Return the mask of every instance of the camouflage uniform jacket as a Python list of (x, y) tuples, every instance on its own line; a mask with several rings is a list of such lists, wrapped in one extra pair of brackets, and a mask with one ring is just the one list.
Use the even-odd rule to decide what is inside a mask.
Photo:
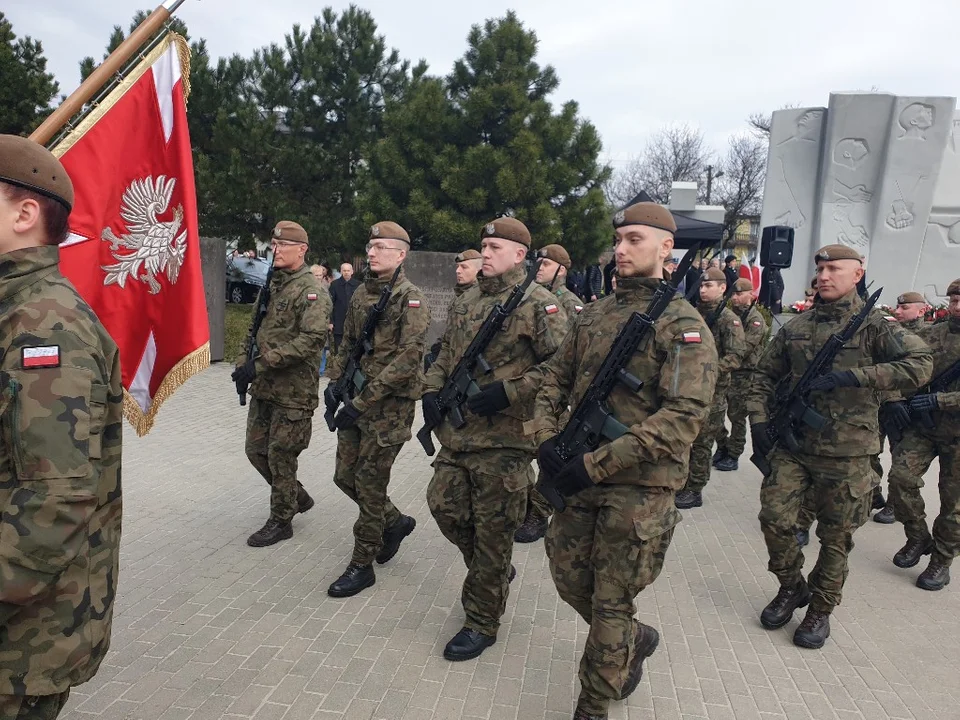
[(566, 313), (567, 325), (568, 330), (573, 327), (579, 314), (584, 309), (583, 301), (574, 293), (564, 286), (551, 290), (547, 288), (556, 297), (559, 304)]
[[(930, 380), (934, 380), (943, 372), (960, 359), (960, 320), (951, 319), (935, 325), (928, 323), (922, 337), (932, 351), (934, 364)], [(927, 429), (915, 420), (913, 426), (918, 433), (939, 442), (953, 441), (960, 437), (960, 381), (955, 381), (946, 391), (937, 394), (939, 409), (933, 413), (935, 428)], [(906, 392), (905, 396), (912, 396), (914, 392)]]
[[(594, 482), (651, 486), (678, 490), (686, 482), (689, 451), (712, 402), (717, 374), (717, 350), (704, 321), (689, 303), (676, 296), (655, 324), (654, 333), (640, 346), (626, 370), (645, 383), (638, 394), (619, 384), (608, 397), (608, 407), (619, 422), (629, 427), (629, 433), (613, 441), (602, 440), (597, 450), (585, 456), (586, 467)], [(660, 280), (644, 278), (621, 278), (615, 293), (586, 306), (559, 350), (544, 367), (543, 380), (536, 398), (535, 420), (527, 424), (527, 430), (535, 433), (539, 443), (560, 431), (556, 419), (569, 397), (571, 407), (576, 407), (610, 349), (616, 334), (634, 312), (645, 312)]]
[(740, 320), (744, 335), (746, 347), (746, 351), (741, 364), (733, 373), (735, 376), (742, 377), (750, 375), (757, 364), (764, 348), (764, 340), (767, 328), (763, 315), (753, 306), (749, 306), (742, 312), (734, 311)]
[[(874, 309), (866, 319), (855, 337), (840, 350), (831, 366), (833, 371), (852, 370), (861, 387), (839, 388), (832, 391), (812, 393), (809, 399), (810, 405), (828, 421), (822, 432), (800, 430), (800, 444), (802, 453), (832, 457), (851, 457), (880, 453), (878, 417), (879, 402), (878, 391), (913, 391), (929, 380), (933, 362), (929, 348), (922, 340), (895, 322), (890, 322), (882, 311)], [(793, 387), (829, 336), (840, 331), (853, 315), (862, 308), (863, 302), (854, 290), (835, 302), (816, 301), (813, 307), (784, 326), (765, 350), (759, 362), (748, 392), (747, 407), (753, 423), (767, 421), (770, 415), (768, 401), (780, 381), (785, 380)]]
[[(376, 327), (372, 340), (373, 350), (362, 358), (359, 369), (366, 379), (363, 391), (351, 400), (358, 411), (367, 412), (388, 396), (417, 400), (422, 395), (422, 361), (426, 336), (430, 321), (430, 312), (421, 290), (409, 281), (401, 269), (387, 305)], [(389, 282), (390, 277), (381, 278), (367, 277), (351, 298), (344, 327), (344, 338), (328, 372), (331, 382), (335, 382), (342, 372), (351, 351), (361, 333), (369, 308), (377, 302), (382, 288)], [(410, 439), (410, 428), (405, 426), (400, 442)]]
[[(271, 280), (269, 305), (257, 336), (259, 355), (254, 359), (257, 374), (250, 388), (251, 396), (286, 408), (312, 411), (319, 405), (319, 369), (332, 306), (330, 297), (310, 271), (307, 265), (295, 271), (276, 269)], [(237, 363), (238, 367), (246, 360), (248, 337)]]
[[(480, 387), (502, 380), (511, 406), (491, 418), (476, 417), (463, 407), (468, 426), (457, 432), (446, 420), (435, 431), (442, 445), (455, 452), (469, 452), (488, 449), (505, 448), (531, 452), (535, 450), (533, 438), (524, 435), (522, 424), (531, 418), (538, 379), (532, 375), (525, 375), (528, 370), (552, 356), (566, 332), (566, 316), (553, 295), (539, 284), (531, 283), (525, 298), (505, 323), (500, 334), (492, 341), (484, 355), (493, 372), (474, 378)], [(426, 392), (438, 392), (495, 305), (505, 303), (514, 287), (523, 282), (526, 272), (522, 265), (496, 277), (479, 277), (477, 286), (455, 300), (451, 313), (451, 320), (443, 337), (441, 353), (426, 375)]]
[(928, 323), (921, 318), (919, 318), (914, 320), (901, 323), (901, 326), (917, 335), (922, 339), (926, 340), (926, 337), (929, 332), (934, 326), (932, 323)]
[(0, 423), (3, 438), (0, 459), (0, 695), (48, 695), (62, 692), (93, 677), (108, 649), (117, 586), (122, 503), (120, 482), (123, 396), (118, 348), (87, 304), (58, 270), (59, 249), (55, 246), (19, 250), (0, 257)]
[[(730, 385), (732, 372), (739, 368), (743, 359), (747, 352), (747, 346), (741, 321), (734, 311), (726, 306), (716, 321), (712, 330), (719, 359), (718, 362), (716, 388), (717, 393), (725, 393)], [(722, 301), (718, 300), (710, 303), (699, 302), (697, 308), (704, 319), (710, 318)]]

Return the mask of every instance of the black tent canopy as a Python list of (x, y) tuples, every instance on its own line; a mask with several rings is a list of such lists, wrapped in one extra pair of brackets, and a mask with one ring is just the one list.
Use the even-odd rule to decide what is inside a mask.
[[(712, 245), (719, 245), (723, 236), (723, 224), (700, 220), (690, 217), (679, 212), (672, 212), (678, 227), (674, 237), (676, 249), (687, 249), (698, 243), (703, 243), (705, 247)], [(624, 207), (640, 202), (653, 202), (652, 198), (643, 190), (632, 199)]]

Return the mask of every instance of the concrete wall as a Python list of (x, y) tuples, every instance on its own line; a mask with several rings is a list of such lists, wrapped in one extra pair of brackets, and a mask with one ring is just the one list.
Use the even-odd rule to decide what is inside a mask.
[(440, 337), (445, 329), (447, 311), (454, 298), (453, 289), (456, 283), (454, 253), (419, 251), (410, 251), (404, 264), (404, 272), (407, 278), (424, 292), (431, 315), (431, 322), (427, 337), (428, 347)]
[(216, 362), (223, 360), (224, 354), (225, 313), (226, 244), (224, 239), (200, 237), (201, 266), (208, 317), (210, 337), (211, 361)]

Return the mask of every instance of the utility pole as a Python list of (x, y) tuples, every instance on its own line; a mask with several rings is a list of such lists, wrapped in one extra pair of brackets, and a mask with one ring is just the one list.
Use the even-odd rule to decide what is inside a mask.
[(710, 206), (712, 191), (712, 186), (713, 180), (721, 177), (725, 174), (722, 170), (715, 175), (713, 173), (714, 165), (709, 165), (706, 167), (707, 173), (706, 196), (706, 204)]

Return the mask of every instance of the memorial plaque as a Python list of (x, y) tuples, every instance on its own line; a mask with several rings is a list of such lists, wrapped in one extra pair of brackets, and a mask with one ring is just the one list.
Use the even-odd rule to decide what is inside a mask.
[(455, 253), (449, 253), (422, 251), (411, 251), (404, 263), (404, 270), (406, 277), (423, 291), (431, 314), (431, 321), (426, 343), (428, 347), (441, 337), (445, 329), (447, 311), (454, 298), (453, 289), (456, 283), (455, 264)]

